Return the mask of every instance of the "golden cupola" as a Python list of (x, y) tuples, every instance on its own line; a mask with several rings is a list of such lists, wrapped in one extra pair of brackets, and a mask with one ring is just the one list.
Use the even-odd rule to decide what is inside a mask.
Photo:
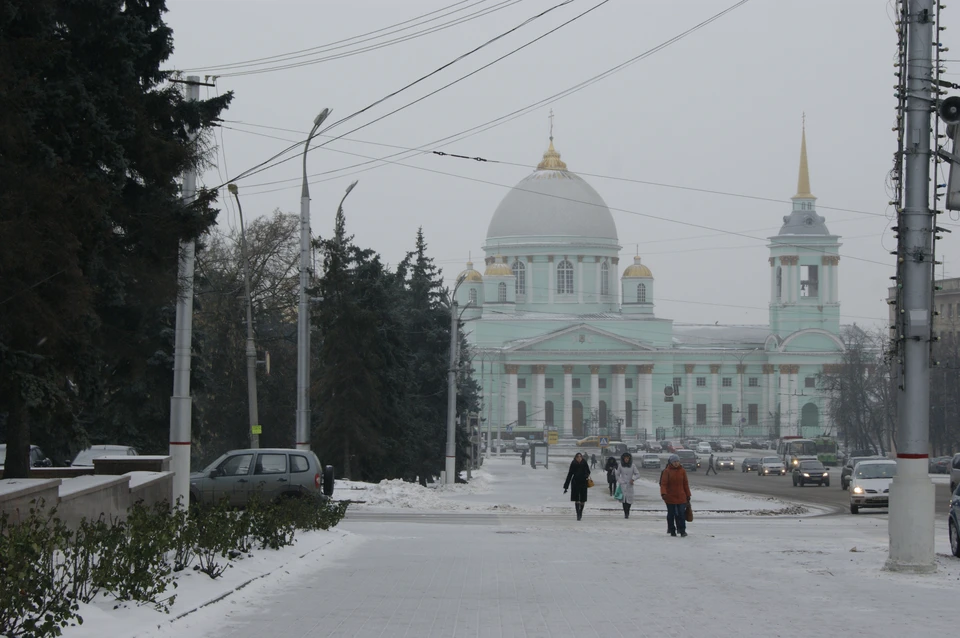
[(483, 279), (481, 274), (474, 269), (473, 263), (468, 261), (466, 264), (466, 269), (459, 274), (457, 278), (458, 280), (466, 283), (470, 282), (477, 283), (482, 283)]
[(634, 263), (625, 269), (621, 278), (642, 277), (652, 278), (653, 276), (651, 270), (646, 266), (641, 263), (641, 257), (635, 255), (634, 259)]

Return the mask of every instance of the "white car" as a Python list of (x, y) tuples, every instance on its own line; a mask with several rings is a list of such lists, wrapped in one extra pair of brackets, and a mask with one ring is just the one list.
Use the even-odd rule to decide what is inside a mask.
[(708, 455), (712, 453), (712, 449), (709, 443), (705, 442), (701, 442), (697, 444), (696, 451), (699, 454), (706, 454)]
[(779, 457), (763, 457), (758, 468), (758, 476), (781, 475), (785, 475), (787, 470)]
[(856, 464), (849, 481), (850, 495), (850, 514), (858, 514), (860, 508), (887, 508), (889, 503), (889, 489), (893, 479), (896, 475), (897, 465), (895, 460), (865, 460)]

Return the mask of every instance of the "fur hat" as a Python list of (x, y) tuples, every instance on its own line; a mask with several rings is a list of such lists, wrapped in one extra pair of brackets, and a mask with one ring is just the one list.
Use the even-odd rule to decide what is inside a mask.
[(677, 461), (677, 462), (680, 460), (678, 455), (676, 454), (671, 454), (668, 459), (668, 462), (671, 463)]

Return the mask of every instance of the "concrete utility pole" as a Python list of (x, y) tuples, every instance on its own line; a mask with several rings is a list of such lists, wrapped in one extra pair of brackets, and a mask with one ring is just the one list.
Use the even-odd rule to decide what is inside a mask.
[(450, 346), (448, 376), (448, 400), (446, 454), (445, 459), (445, 484), (454, 484), (456, 477), (456, 367), (458, 344), (458, 316), (457, 309), (458, 305), (454, 298), (455, 292), (451, 294), (450, 312), (451, 310)]
[(310, 450), (310, 403), (309, 399), (310, 377), (310, 311), (307, 290), (311, 268), (310, 251), (311, 237), (310, 216), (310, 198), (307, 177), (307, 156), (310, 142), (315, 135), (318, 128), (330, 114), (330, 110), (325, 108), (316, 117), (312, 128), (304, 143), (300, 223), (300, 264), (298, 318), (297, 408), (296, 419), (296, 449)]
[(935, 101), (932, 58), (934, 23), (934, 0), (907, 0), (906, 26), (907, 64), (899, 72), (907, 74), (906, 85), (907, 91), (904, 154), (904, 202), (898, 218), (897, 281), (901, 288), (897, 306), (897, 336), (902, 363), (898, 395), (897, 475), (890, 489), (889, 518), (889, 556), (885, 568), (893, 571), (930, 572), (935, 570), (934, 541), (935, 491), (928, 474), (931, 322), (933, 267), (932, 239), (936, 220), (929, 206), (929, 188), (931, 157), (931, 113)]
[[(195, 240), (181, 242), (179, 249), (178, 284), (181, 288), (176, 311), (173, 393), (171, 399), (170, 434), (169, 444), (170, 468), (174, 473), (173, 484), (173, 498), (175, 503), (179, 500), (184, 508), (189, 504), (189, 483), (192, 431), (192, 400), (190, 393), (194, 265), (195, 267)], [(196, 196), (197, 170), (192, 167), (183, 174), (182, 199), (184, 207), (191, 206)], [(187, 76), (186, 95), (188, 101), (199, 101), (200, 76)], [(188, 131), (191, 143), (198, 137), (198, 131)]]
[(246, 318), (247, 329), (246, 348), (248, 395), (248, 404), (250, 447), (254, 449), (259, 448), (260, 426), (258, 416), (258, 407), (256, 373), (257, 362), (253, 328), (252, 301), (250, 285), (249, 262), (243, 217), (237, 186), (232, 183), (228, 185), (228, 190), (233, 194), (237, 204), (239, 214), (241, 233), (241, 255), (245, 292)]

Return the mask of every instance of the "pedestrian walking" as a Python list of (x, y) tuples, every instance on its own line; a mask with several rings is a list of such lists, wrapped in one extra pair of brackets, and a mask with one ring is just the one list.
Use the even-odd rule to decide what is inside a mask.
[(527, 454), (527, 450), (523, 449), (522, 451), (521, 449), (521, 459), (522, 465), (525, 465), (525, 462)]
[(591, 454), (591, 466), (590, 464), (591, 469), (595, 469), (597, 466), (597, 461), (596, 454)]
[(707, 470), (705, 475), (708, 476), (712, 470), (715, 475), (718, 474), (714, 464), (714, 456), (712, 452), (709, 458), (709, 462)]
[(577, 519), (581, 521), (587, 496), (588, 484), (590, 480), (590, 469), (582, 454), (578, 452), (571, 463), (568, 472), (564, 485), (564, 493), (571, 489), (571, 499), (575, 504)]
[(667, 517), (668, 533), (672, 536), (676, 536), (678, 532), (681, 537), (686, 537), (686, 509), (691, 499), (691, 495), (686, 472), (680, 464), (679, 455), (673, 454), (669, 456), (667, 468), (661, 473), (660, 482), (661, 495), (667, 506)]
[(608, 488), (611, 496), (614, 495), (617, 482), (616, 476), (617, 466), (617, 461), (613, 456), (608, 457), (604, 468), (607, 476)]
[(622, 494), (622, 503), (625, 518), (629, 518), (631, 508), (634, 498), (634, 481), (640, 477), (640, 473), (637, 467), (632, 464), (632, 455), (626, 452), (622, 454), (620, 463), (616, 471), (616, 479)]

